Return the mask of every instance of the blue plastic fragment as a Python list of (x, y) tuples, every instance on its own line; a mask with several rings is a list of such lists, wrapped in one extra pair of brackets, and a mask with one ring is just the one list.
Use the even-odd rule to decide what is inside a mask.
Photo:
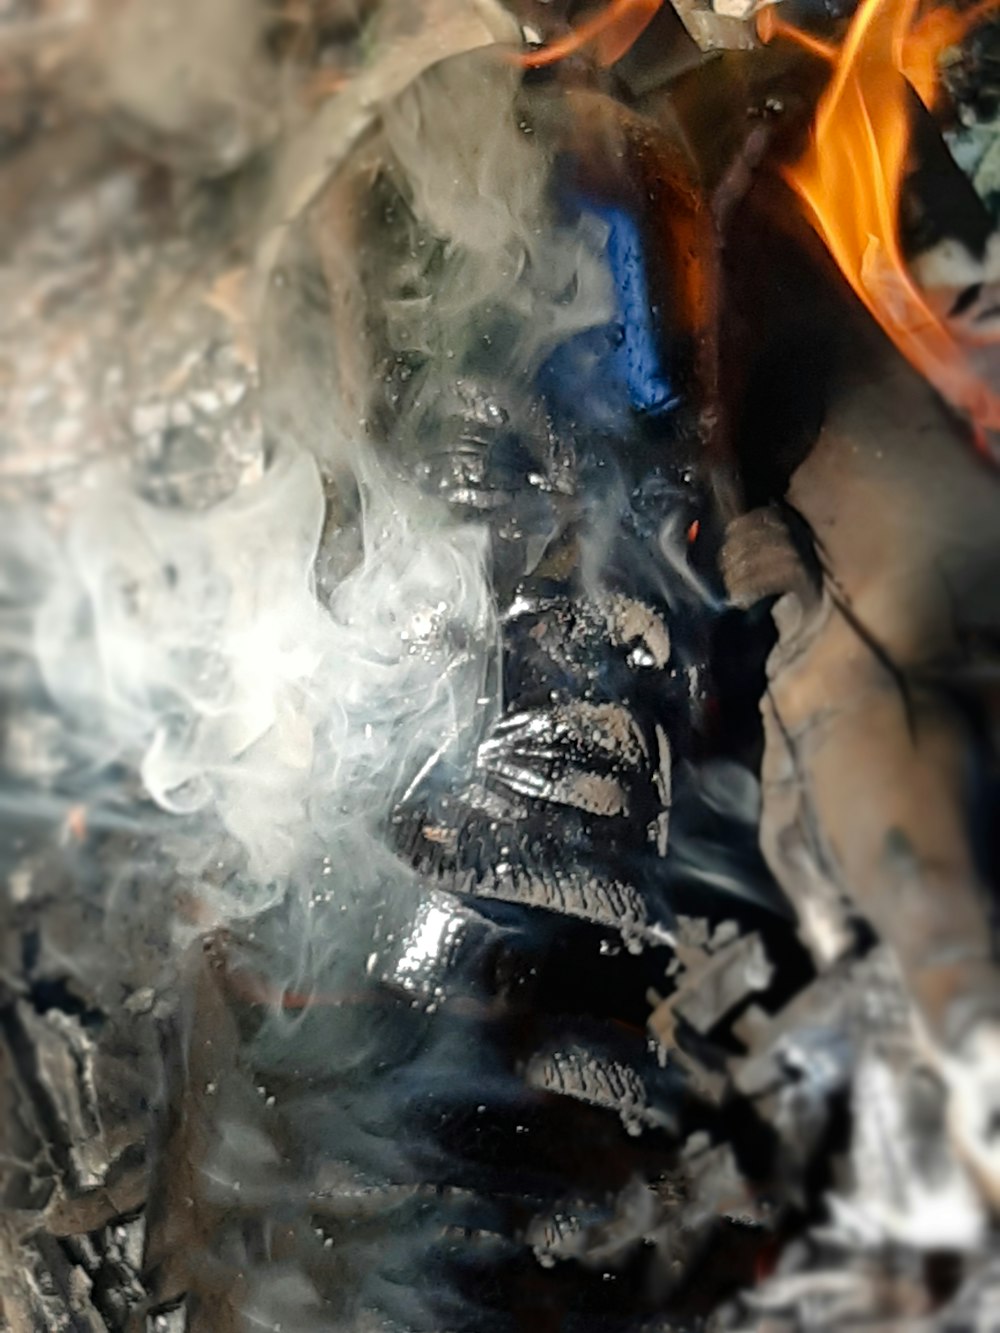
[(615, 366), (627, 386), (632, 404), (638, 410), (653, 413), (664, 412), (676, 404), (676, 399), (662, 366), (650, 303), (646, 269), (638, 226), (633, 218), (622, 209), (594, 208), (593, 212), (609, 225), (607, 256), (618, 301), (618, 313), (623, 336), (613, 356)]
[(616, 307), (615, 316), (609, 325), (577, 334), (555, 351), (542, 370), (541, 388), (555, 405), (570, 408), (576, 418), (593, 417), (596, 422), (614, 415), (616, 409), (628, 408), (647, 415), (663, 415), (679, 402), (663, 366), (650, 300), (641, 236), (636, 220), (625, 209), (588, 203), (581, 205), (579, 219), (599, 219), (608, 231), (604, 257), (612, 282)]

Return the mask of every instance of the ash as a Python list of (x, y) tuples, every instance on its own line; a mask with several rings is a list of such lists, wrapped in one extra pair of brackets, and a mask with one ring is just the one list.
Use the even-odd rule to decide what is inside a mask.
[[(516, 77), (492, 50), (564, 35), (578, 16), (565, 4), (367, 0), (176, 7), (0, 2), (0, 419), (2, 766), (0, 793), (0, 1329), (215, 1333), (252, 1329), (457, 1333), (467, 1330), (993, 1330), (999, 1303), (995, 958), (989, 943), (994, 872), (967, 848), (927, 868), (920, 800), (858, 797), (894, 860), (877, 874), (838, 843), (859, 772), (918, 775), (925, 755), (881, 765), (899, 738), (833, 693), (854, 681), (823, 637), (843, 601), (866, 607), (870, 580), (828, 534), (864, 491), (892, 497), (913, 456), (894, 419), (961, 451), (952, 422), (821, 280), (822, 299), (871, 355), (881, 408), (838, 386), (810, 462), (743, 467), (744, 515), (731, 524), (731, 470), (703, 462), (732, 403), (697, 403), (705, 373), (688, 326), (647, 297), (671, 259), (642, 260), (649, 230), (630, 221), (647, 193), (661, 221), (703, 187), (737, 219), (725, 262), (738, 266), (759, 241), (761, 125), (808, 108), (810, 72), (764, 59), (742, 5), (664, 6), (610, 77), (582, 54), (565, 81)], [(980, 804), (993, 796), (995, 486), (972, 467), (952, 499), (965, 517), (960, 560), (942, 537), (928, 564), (946, 575), (961, 649), (892, 654), (921, 705), (946, 677), (975, 718)], [(948, 138), (988, 206), (995, 206), (990, 30), (948, 71), (960, 121)], [(920, 272), (989, 296), (993, 242), (957, 266), (926, 199), (915, 198)], [(747, 56), (747, 78), (711, 77), (727, 146), (696, 142), (709, 93), (671, 91), (722, 47)], [(760, 293), (726, 280), (732, 330), (713, 337), (721, 366), (749, 366)], [(900, 530), (948, 534), (955, 511), (912, 504)], [(944, 771), (964, 750), (930, 710), (931, 759)], [(886, 563), (873, 597), (892, 603), (910, 570)], [(835, 770), (813, 740), (845, 715)], [(950, 158), (973, 221), (989, 237), (987, 215)], [(572, 153), (591, 165), (552, 182)], [(683, 154), (661, 126), (685, 121)], [(169, 646), (150, 668), (142, 638)], [(913, 466), (939, 476), (933, 448)]]

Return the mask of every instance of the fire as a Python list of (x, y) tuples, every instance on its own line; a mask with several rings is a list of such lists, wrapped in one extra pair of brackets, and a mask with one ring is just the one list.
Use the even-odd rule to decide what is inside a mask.
[(537, 68), (554, 63), (589, 45), (594, 45), (600, 65), (610, 66), (622, 57), (640, 36), (659, 10), (663, 0), (612, 0), (601, 12), (562, 38), (536, 50), (525, 53), (519, 57), (519, 62), (526, 68)]
[(786, 173), (787, 180), (806, 203), (811, 222), (857, 295), (904, 355), (956, 409), (969, 416), (981, 441), (986, 430), (1000, 429), (1000, 397), (974, 372), (968, 354), (970, 345), (930, 305), (908, 271), (899, 237), (899, 204), (909, 153), (911, 90), (929, 107), (939, 91), (939, 58), (944, 50), (958, 42), (999, 0), (988, 0), (962, 13), (940, 8), (918, 18), (918, 0), (862, 0), (840, 47), (824, 43), (776, 17), (772, 8), (765, 10), (757, 25), (762, 40), (785, 35), (832, 65), (832, 77), (818, 105), (809, 149)]

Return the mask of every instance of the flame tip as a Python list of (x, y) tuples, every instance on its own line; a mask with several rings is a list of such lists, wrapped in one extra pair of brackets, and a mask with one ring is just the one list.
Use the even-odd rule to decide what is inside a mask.
[(944, 50), (962, 40), (1000, 1), (983, 0), (964, 12), (936, 7), (917, 19), (919, 0), (861, 0), (839, 48), (829, 47), (778, 16), (761, 13), (756, 27), (763, 41), (785, 36), (813, 54), (830, 59), (834, 70), (816, 110), (809, 147), (797, 163), (785, 169), (785, 178), (804, 202), (810, 221), (858, 297), (907, 359), (916, 367), (952, 405), (970, 417), (977, 431), (1000, 423), (1000, 397), (976, 374), (970, 363), (968, 343), (949, 321), (935, 312), (907, 268), (899, 233), (899, 203), (907, 173), (911, 111), (908, 87), (930, 108), (937, 96), (940, 82), (939, 59)]

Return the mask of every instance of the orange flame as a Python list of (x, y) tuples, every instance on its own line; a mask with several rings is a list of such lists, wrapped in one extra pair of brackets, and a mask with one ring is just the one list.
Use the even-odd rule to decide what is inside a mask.
[(987, 0), (962, 13), (940, 8), (917, 20), (918, 0), (862, 0), (839, 49), (800, 31), (767, 9), (760, 17), (757, 30), (764, 42), (783, 35), (833, 65), (832, 77), (818, 105), (810, 146), (800, 160), (786, 171), (786, 179), (807, 204), (811, 222), (852, 287), (901, 352), (955, 408), (969, 416), (981, 438), (986, 429), (1000, 429), (1000, 397), (974, 372), (968, 354), (969, 345), (931, 306), (908, 272), (900, 243), (898, 215), (910, 140), (909, 86), (930, 107), (939, 88), (938, 60), (945, 49), (957, 43), (999, 0)]
[(598, 60), (601, 65), (610, 66), (622, 58), (641, 35), (661, 7), (662, 0), (612, 0), (605, 9), (564, 37), (538, 49), (520, 55), (517, 60), (524, 68), (538, 68), (557, 62), (592, 44), (596, 47)]

